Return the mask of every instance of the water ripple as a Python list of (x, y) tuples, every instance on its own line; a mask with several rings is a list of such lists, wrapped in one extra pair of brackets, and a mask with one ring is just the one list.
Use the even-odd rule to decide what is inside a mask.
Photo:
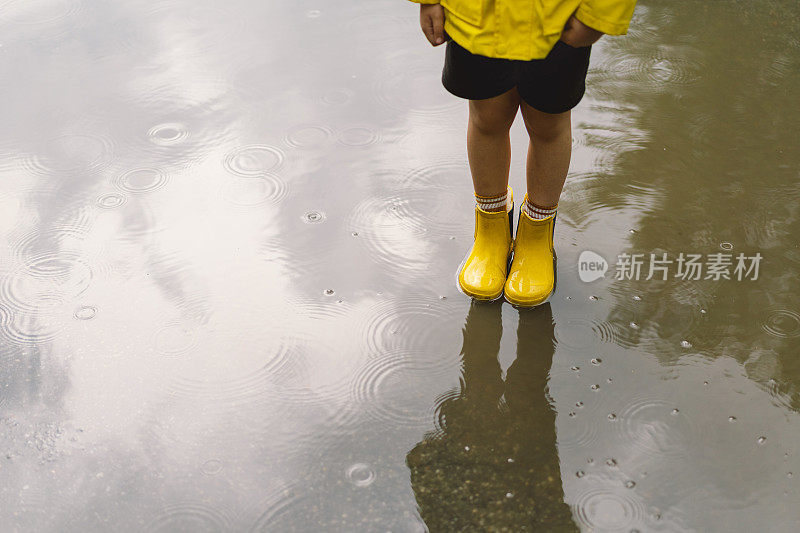
[(626, 345), (622, 331), (619, 326), (613, 323), (597, 319), (577, 318), (558, 320), (554, 330), (555, 338), (559, 344), (576, 349), (588, 349), (596, 346), (601, 343), (614, 343), (620, 345)]
[[(215, 333), (220, 327), (231, 328), (235, 325), (218, 325), (227, 317), (214, 315), (213, 320), (208, 316), (207, 297), (197, 305), (181, 304), (181, 318), (170, 317), (154, 334), (150, 349), (151, 359), (147, 366), (159, 384), (159, 389), (172, 397), (201, 402), (209, 408), (220, 409), (238, 408), (247, 405), (263, 405), (265, 401), (290, 397), (307, 404), (306, 398), (312, 392), (299, 386), (305, 355), (296, 346), (295, 339), (288, 340), (269, 329), (253, 328), (245, 344), (239, 343), (235, 354), (231, 353), (229, 342)], [(340, 396), (347, 396), (343, 385)]]
[[(327, 321), (340, 319), (353, 312), (353, 307), (346, 302), (341, 302), (335, 299), (318, 299), (295, 296), (291, 296), (286, 299), (286, 303), (287, 307), (295, 309), (302, 309), (302, 315), (307, 319), (313, 321)], [(309, 332), (310, 338), (316, 338), (317, 332)]]
[(310, 149), (318, 149), (330, 140), (334, 132), (327, 126), (310, 124), (312, 125), (301, 125), (291, 128), (284, 138), (284, 142), (289, 146), (293, 148)]
[(286, 182), (276, 174), (267, 173), (254, 177), (232, 177), (223, 184), (222, 191), (222, 197), (232, 205), (246, 208), (277, 203), (284, 199), (288, 192)]
[(592, 74), (597, 77), (597, 81), (623, 81), (642, 86), (648, 85), (652, 87), (671, 86), (679, 85), (684, 86), (696, 83), (700, 80), (704, 65), (691, 59), (680, 51), (676, 51), (672, 54), (667, 54), (662, 51), (649, 56), (642, 55), (612, 55), (606, 60), (593, 65)]
[(573, 515), (580, 526), (590, 531), (630, 531), (635, 527), (642, 524), (646, 518), (646, 509), (640, 499), (632, 492), (626, 489), (618, 490), (612, 490), (597, 488), (592, 488), (579, 493), (571, 506), (573, 510)]
[(462, 394), (461, 388), (457, 387), (449, 390), (436, 398), (434, 412), (434, 430), (426, 434), (426, 438), (433, 440), (445, 435), (447, 424), (446, 406), (457, 400)]
[[(636, 345), (649, 353), (669, 355), (674, 353), (674, 348), (687, 338), (697, 342), (698, 347), (709, 348), (715, 346), (722, 340), (725, 329), (724, 324), (717, 320), (710, 320), (704, 310), (713, 305), (715, 296), (710, 290), (709, 284), (698, 281), (674, 281), (666, 292), (656, 292), (647, 295), (646, 302), (642, 302), (636, 329), (629, 327), (625, 332), (627, 338), (622, 342), (624, 346)], [(619, 299), (629, 298), (630, 290), (624, 287), (613, 291)]]
[(676, 343), (687, 338), (694, 338), (699, 335), (704, 344), (712, 343), (718, 340), (719, 329), (710, 325), (708, 320), (704, 320), (700, 311), (703, 307), (696, 305), (688, 305), (668, 298), (659, 304), (657, 312), (658, 319), (653, 327), (657, 336), (646, 340), (643, 344), (656, 353), (663, 350), (663, 344), (658, 340), (667, 340)]
[(370, 250), (370, 257), (387, 267), (407, 273), (409, 269), (422, 270), (428, 267), (434, 239), (448, 239), (455, 234), (462, 234), (465, 228), (471, 227), (474, 214), (470, 209), (464, 209), (464, 196), (460, 186), (469, 172), (464, 163), (445, 163), (418, 169), (397, 179), (393, 185), (394, 191), (386, 195), (368, 197), (359, 203), (350, 213), (347, 229), (358, 234), (360, 242)]
[(4, 305), (0, 301), (0, 329), (4, 329), (11, 323), (12, 317), (11, 311)]
[(77, 254), (91, 251), (87, 239), (92, 222), (88, 219), (84, 218), (64, 223), (60, 223), (49, 228), (43, 228), (39, 226), (32, 226), (21, 233), (8, 243), (8, 249), (12, 257), (16, 260), (24, 262), (31, 258), (53, 253), (54, 250), (67, 250)]
[(56, 308), (81, 295), (89, 286), (93, 276), (91, 268), (80, 255), (70, 252), (52, 252), (39, 255), (30, 259), (0, 281), (0, 294), (4, 302), (16, 311), (34, 312)]
[(361, 147), (373, 145), (379, 142), (381, 138), (379, 133), (370, 127), (362, 126), (352, 126), (339, 131), (337, 137), (338, 142), (346, 146), (357, 147)]
[(146, 154), (148, 163), (166, 171), (181, 169), (197, 163), (207, 156), (210, 150), (231, 142), (231, 124), (233, 120), (230, 107), (234, 105), (236, 88), (223, 80), (193, 78), (190, 83), (183, 79), (170, 83), (149, 83), (137, 78), (130, 88), (131, 94), (126, 96), (126, 105), (137, 112), (125, 125), (130, 131), (127, 142)]
[(398, 214), (415, 226), (418, 232), (432, 235), (449, 236), (464, 228), (464, 222), (473, 222), (474, 213), (472, 209), (462, 209), (463, 203), (471, 204), (465, 197), (462, 187), (464, 180), (469, 178), (469, 171), (463, 162), (443, 162), (438, 164), (421, 167), (405, 175), (399, 185), (400, 189), (405, 192), (405, 201), (398, 206)]
[(204, 462), (201, 466), (201, 472), (206, 475), (211, 476), (218, 474), (223, 470), (223, 464), (221, 460), (215, 459), (211, 459)]
[(175, 321), (166, 324), (158, 329), (154, 337), (154, 344), (158, 353), (165, 356), (172, 357), (180, 356), (191, 352), (197, 345), (197, 338), (196, 329), (179, 321)]
[(647, 397), (632, 400), (619, 414), (619, 419), (614, 426), (622, 442), (635, 448), (637, 452), (643, 452), (658, 458), (671, 457), (681, 457), (687, 455), (698, 446), (700, 431), (695, 421), (688, 416), (685, 411), (676, 409), (675, 405), (659, 399)]
[(266, 508), (260, 515), (249, 531), (253, 533), (261, 532), (286, 531), (299, 530), (296, 513), (307, 510), (307, 497), (300, 494), (292, 488), (286, 488), (279, 494), (269, 498)]
[(778, 309), (770, 311), (766, 319), (761, 326), (765, 332), (775, 337), (782, 338), (800, 337), (800, 314), (795, 311), (786, 309)]
[(568, 418), (564, 423), (559, 425), (558, 438), (558, 444), (559, 448), (568, 449), (590, 449), (599, 438), (599, 428), (600, 416), (594, 416), (590, 413), (574, 409), (569, 412)]
[[(217, 408), (239, 407), (273, 399), (285, 400), (286, 396), (282, 393), (287, 388), (277, 386), (286, 371), (293, 363), (292, 358), (297, 355), (289, 347), (280, 346), (276, 349), (270, 350), (251, 369), (232, 370), (228, 371), (218, 369), (214, 371), (216, 365), (214, 361), (205, 366), (200, 357), (194, 357), (184, 365), (180, 365), (165, 381), (164, 389), (169, 395), (212, 404)], [(299, 391), (295, 398), (301, 401), (308, 391)]]
[[(383, 353), (411, 346), (419, 346), (428, 349), (446, 349), (448, 341), (453, 340), (443, 334), (442, 326), (446, 319), (445, 310), (438, 301), (431, 303), (418, 299), (386, 299), (364, 306), (360, 314), (363, 318), (358, 326), (369, 354), (374, 357), (379, 356)], [(449, 368), (453, 363), (453, 359), (444, 355), (437, 359), (443, 368)]]
[(33, 2), (29, 0), (7, 0), (0, 4), (0, 20), (4, 20), (19, 24), (28, 25), (50, 24), (62, 21), (74, 15), (81, 7), (81, 0), (50, 0)]
[(123, 205), (127, 202), (127, 198), (123, 195), (118, 193), (106, 193), (97, 197), (96, 202), (97, 206), (103, 209), (114, 209)]
[(56, 320), (50, 315), (38, 313), (12, 311), (4, 306), (0, 305), (0, 337), (18, 345), (41, 345), (55, 339), (63, 328), (63, 324)]
[(345, 475), (349, 482), (350, 482), (357, 487), (366, 487), (372, 484), (375, 480), (377, 476), (373, 468), (369, 465), (362, 463), (357, 463), (352, 465), (346, 470)]
[(358, 234), (360, 243), (368, 248), (370, 257), (387, 267), (405, 271), (426, 269), (428, 263), (425, 252), (425, 243), (420, 241), (420, 233), (425, 231), (414, 219), (404, 219), (400, 216), (401, 206), (407, 207), (408, 198), (399, 193), (382, 197), (369, 197), (360, 202), (353, 210), (349, 222), (349, 229)]
[(231, 530), (232, 522), (231, 517), (221, 511), (202, 502), (190, 502), (167, 507), (157, 513), (155, 517), (151, 519), (146, 528), (146, 531), (172, 533), (177, 531), (198, 532), (225, 532)]
[(147, 134), (151, 142), (160, 146), (168, 146), (180, 144), (189, 137), (189, 131), (187, 126), (181, 123), (173, 122), (155, 125), (151, 128)]
[[(291, 366), (287, 366), (286, 370), (282, 369), (284, 376), (292, 374), (291, 381), (281, 376), (274, 378), (272, 387), (269, 391), (271, 401), (278, 402), (298, 410), (298, 413), (313, 411), (325, 412), (325, 425), (335, 432), (350, 431), (363, 416), (357, 405), (351, 404), (350, 375), (336, 376), (332, 378), (328, 376), (323, 379), (309, 371), (310, 363), (309, 358), (305, 358), (301, 361), (291, 361)], [(287, 439), (298, 444), (327, 447), (336, 445), (336, 441), (324, 437), (317, 433), (287, 435)]]
[(97, 314), (98, 311), (96, 307), (88, 305), (81, 305), (74, 311), (73, 315), (76, 319), (84, 321), (93, 319)]
[(320, 99), (324, 104), (331, 106), (341, 106), (345, 105), (351, 101), (354, 95), (354, 93), (348, 89), (344, 88), (336, 88), (328, 91), (321, 96)]
[(394, 58), (386, 58), (387, 64), (402, 65), (402, 68), (387, 70), (377, 76), (379, 80), (371, 93), (376, 102), (389, 109), (407, 114), (412, 113), (426, 116), (456, 112), (461, 109), (464, 104), (461, 100), (454, 98), (443, 89), (432, 90), (431, 81), (441, 77), (441, 66), (434, 62), (426, 61), (422, 64), (414, 64), (414, 60), (419, 61), (419, 53), (413, 56), (398, 54)]
[(25, 155), (22, 161), (23, 167), (34, 173), (44, 175), (69, 172), (95, 173), (104, 169), (111, 163), (113, 155), (113, 144), (109, 138), (91, 134), (80, 133), (82, 134), (68, 134), (53, 138), (44, 143), (40, 151)]
[(227, 170), (236, 175), (244, 177), (258, 177), (270, 172), (277, 171), (282, 165), (285, 158), (283, 151), (279, 148), (268, 145), (255, 145), (241, 146), (228, 153), (225, 158), (223, 165)]
[(164, 187), (168, 181), (168, 175), (162, 170), (155, 168), (142, 168), (130, 170), (114, 178), (114, 183), (117, 187), (126, 192), (136, 194), (148, 193)]
[(326, 217), (325, 213), (320, 211), (309, 211), (304, 213), (301, 218), (304, 223), (309, 224), (317, 224), (321, 223), (325, 221)]
[(371, 417), (377, 421), (392, 424), (392, 426), (419, 427), (429, 426), (436, 418), (436, 408), (432, 398), (426, 391), (437, 390), (442, 378), (447, 375), (437, 360), (414, 353), (401, 352), (387, 355), (370, 360), (357, 371), (352, 381), (351, 395), (354, 403), (361, 408)]

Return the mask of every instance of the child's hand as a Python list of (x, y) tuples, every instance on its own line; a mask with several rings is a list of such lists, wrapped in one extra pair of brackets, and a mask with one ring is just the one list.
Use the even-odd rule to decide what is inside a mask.
[(438, 4), (420, 4), (420, 22), (422, 30), (426, 37), (433, 46), (437, 46), (444, 43), (443, 29), (444, 19), (444, 8)]
[(592, 28), (584, 24), (573, 15), (567, 22), (561, 35), (560, 40), (573, 47), (585, 47), (593, 44), (602, 37), (603, 33)]

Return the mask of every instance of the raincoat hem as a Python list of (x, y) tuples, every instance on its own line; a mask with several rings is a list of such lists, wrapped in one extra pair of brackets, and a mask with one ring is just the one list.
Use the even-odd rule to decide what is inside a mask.
[(612, 35), (622, 35), (626, 34), (628, 26), (628, 22), (622, 23), (616, 23), (607, 21), (597, 17), (581, 4), (574, 16), (581, 22), (588, 26), (605, 34)]

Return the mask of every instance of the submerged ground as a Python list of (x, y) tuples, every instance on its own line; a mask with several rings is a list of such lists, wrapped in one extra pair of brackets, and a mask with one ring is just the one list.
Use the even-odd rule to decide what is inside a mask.
[[(605, 39), (593, 49), (588, 95), (574, 114), (574, 157), (556, 225), (558, 287), (548, 306), (521, 312), (505, 304), (472, 305), (455, 285), (455, 271), (472, 240), (473, 211), (465, 144), (466, 105), (440, 87), (443, 48), (430, 49), (418, 29), (416, 6), (402, 0), (265, 2), (256, 0), (201, 1), (1, 0), (0, 5), (0, 426), (0, 528), (4, 531), (666, 531), (790, 532), (800, 530), (800, 390), (800, 248), (800, 134), (800, 9), (795, 1), (640, 1), (628, 37)], [(680, 253), (732, 261), (728, 276), (678, 276)], [(578, 276), (578, 256), (589, 249), (609, 262), (605, 278), (583, 283)], [(525, 136), (520, 119), (514, 127), (511, 183), (522, 198)], [(641, 275), (616, 280), (620, 254), (644, 254)], [(758, 276), (736, 280), (736, 257), (761, 255)], [(652, 255), (674, 261), (649, 279)]]

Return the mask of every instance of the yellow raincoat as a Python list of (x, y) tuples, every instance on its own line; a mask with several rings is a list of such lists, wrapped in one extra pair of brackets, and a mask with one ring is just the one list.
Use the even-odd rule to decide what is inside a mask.
[(634, 10), (636, 0), (410, 0), (415, 3), (434, 4), (440, 3), (445, 10), (444, 30), (457, 43), (474, 54), (491, 57), (524, 60), (545, 58), (556, 43), (568, 19), (574, 13), (576, 18), (588, 26), (606, 34), (617, 35), (625, 34)]

